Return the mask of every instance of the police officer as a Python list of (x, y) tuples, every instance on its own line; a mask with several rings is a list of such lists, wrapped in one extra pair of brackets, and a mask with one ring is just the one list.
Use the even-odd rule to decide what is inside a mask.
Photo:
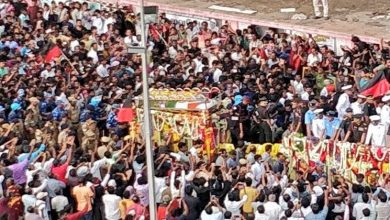
[(260, 144), (267, 143), (272, 143), (272, 138), (271, 121), (268, 110), (268, 101), (266, 97), (260, 97), (259, 100), (258, 107), (254, 113), (253, 118), (253, 119), (256, 124), (257, 131), (258, 135), (258, 141)]
[(371, 146), (376, 147), (385, 147), (386, 145), (386, 140), (387, 126), (386, 126), (380, 122), (381, 120), (380, 116), (376, 115), (373, 115), (369, 117), (369, 118), (371, 122), (368, 127), (365, 143), (367, 145), (371, 144)]
[(350, 124), (347, 131), (345, 136), (343, 140), (344, 142), (357, 143), (363, 143), (365, 139), (367, 132), (368, 124), (362, 120), (363, 118), (363, 114), (354, 114), (353, 116), (353, 120)]
[(385, 126), (386, 124), (387, 129), (387, 133), (386, 140), (387, 145), (389, 145), (390, 143), (390, 94), (383, 97), (382, 100), (385, 104), (382, 108), (380, 115), (381, 117), (381, 121)]
[(359, 95), (361, 94), (357, 95), (357, 100), (351, 104), (351, 109), (352, 107), (353, 114), (362, 114), (363, 112), (364, 105), (367, 97), (363, 95)]
[(231, 116), (228, 118), (228, 122), (231, 133), (232, 142), (235, 146), (237, 145), (239, 140), (246, 140), (250, 130), (250, 117), (249, 112), (247, 108), (250, 102), (250, 101), (249, 97), (243, 97), (240, 95), (236, 95), (234, 99), (234, 103)]
[(340, 95), (336, 107), (336, 111), (337, 109), (339, 119), (342, 119), (345, 113), (345, 110), (350, 107), (350, 97), (352, 94), (352, 85), (346, 85), (348, 86), (344, 86), (341, 88), (344, 93)]
[[(348, 131), (349, 128), (353, 120), (353, 109), (351, 108), (347, 108), (346, 111), (346, 113), (340, 124), (340, 128), (338, 130), (335, 140), (339, 140), (338, 139), (340, 136), (342, 140), (343, 139)], [(359, 114), (361, 114), (360, 112)]]
[(328, 111), (326, 116), (327, 116), (324, 121), (325, 123), (325, 135), (326, 139), (335, 139), (337, 130), (339, 129), (340, 123), (340, 119), (335, 117), (336, 115), (337, 114), (333, 111)]
[(363, 109), (363, 113), (365, 117), (365, 120), (368, 121), (369, 121), (369, 117), (375, 115), (377, 115), (375, 103), (375, 101), (372, 96), (367, 96), (366, 102)]
[(386, 126), (390, 126), (390, 95), (389, 95), (382, 97), (382, 100), (385, 104), (382, 108), (380, 115), (381, 117), (381, 121), (382, 123), (388, 125)]

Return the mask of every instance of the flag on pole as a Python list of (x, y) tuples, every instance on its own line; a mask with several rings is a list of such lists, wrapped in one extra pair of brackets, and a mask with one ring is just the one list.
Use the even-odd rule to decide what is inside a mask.
[(149, 25), (149, 30), (152, 36), (155, 41), (159, 41), (160, 39), (160, 35), (155, 25)]
[(360, 89), (361, 94), (365, 96), (371, 96), (374, 98), (384, 96), (390, 89), (390, 72), (389, 68), (379, 72), (370, 80), (363, 86)]
[(119, 110), (117, 114), (117, 121), (121, 123), (124, 122), (129, 122), (133, 121), (135, 117), (135, 113), (133, 108), (132, 107), (131, 99), (126, 99), (126, 100), (122, 106)]
[(54, 47), (48, 51), (48, 52), (45, 57), (45, 62), (48, 63), (49, 63), (57, 58), (61, 57), (62, 55), (62, 50), (57, 46)]

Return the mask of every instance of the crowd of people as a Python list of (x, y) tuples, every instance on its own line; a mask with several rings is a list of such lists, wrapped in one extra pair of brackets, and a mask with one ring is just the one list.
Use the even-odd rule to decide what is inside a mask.
[[(342, 47), (344, 55), (338, 56), (327, 46), (319, 46), (312, 36), (305, 37), (281, 33), (271, 30), (262, 33), (255, 25), (241, 30), (234, 30), (227, 22), (211, 30), (207, 22), (191, 21), (187, 23), (171, 22), (164, 13), (160, 15), (158, 23), (150, 25), (147, 42), (148, 76), (151, 88), (220, 88), (228, 113), (219, 116), (227, 121), (232, 142), (236, 149), (232, 151), (217, 150), (213, 158), (207, 161), (200, 157), (203, 142), (197, 139), (191, 147), (185, 141), (173, 142), (168, 133), (165, 143), (153, 146), (154, 160), (155, 178), (147, 179), (145, 148), (142, 134), (135, 138), (129, 136), (129, 123), (118, 123), (117, 113), (125, 101), (142, 94), (141, 55), (132, 53), (130, 47), (142, 45), (140, 16), (130, 7), (112, 7), (90, 10), (88, 4), (76, 1), (43, 3), (38, 0), (3, 0), (0, 4), (0, 193), (0, 219), (54, 220), (59, 219), (108, 220), (149, 219), (150, 215), (156, 214), (158, 220), (195, 220), (252, 219), (259, 220), (296, 219), (390, 219), (390, 175), (384, 172), (373, 184), (367, 182), (364, 174), (358, 174), (353, 182), (319, 161), (307, 170), (295, 170), (286, 154), (278, 153), (276, 158), (270, 156), (270, 146), (261, 156), (246, 143), (278, 143), (284, 137), (296, 133), (302, 133), (313, 141), (332, 140), (365, 144), (384, 149), (390, 145), (390, 94), (374, 97), (361, 95), (358, 90), (377, 74), (390, 71), (390, 41), (369, 45), (353, 35), (351, 47)], [(158, 213), (149, 213), (148, 184), (154, 184)], [(60, 48), (60, 56), (52, 57), (53, 48)], [(173, 145), (177, 145), (178, 151), (173, 153)]]

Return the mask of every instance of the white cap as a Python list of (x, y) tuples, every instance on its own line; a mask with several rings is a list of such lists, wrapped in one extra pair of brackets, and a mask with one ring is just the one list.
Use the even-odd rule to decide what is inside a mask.
[(53, 30), (49, 28), (49, 29), (46, 30), (45, 33), (48, 34), (53, 32)]
[(219, 45), (219, 44), (221, 40), (221, 38), (216, 38), (214, 39), (213, 39), (209, 42), (213, 45)]
[(382, 101), (385, 102), (386, 102), (390, 101), (390, 95), (385, 95), (387, 96), (382, 97)]
[(110, 179), (112, 180), (109, 180), (107, 185), (112, 187), (116, 187), (117, 186), (116, 183), (114, 179)]
[(323, 113), (323, 109), (318, 109), (314, 110), (315, 115), (316, 114), (320, 114)]
[(366, 99), (367, 97), (363, 95), (359, 95), (361, 94), (357, 95), (358, 98)]
[(352, 88), (352, 85), (345, 85), (347, 86), (343, 86), (341, 89), (344, 91)]
[(331, 84), (331, 80), (329, 79), (325, 79), (324, 82), (325, 85), (327, 85)]
[(113, 61), (110, 66), (111, 67), (115, 67), (121, 64), (120, 63), (119, 61)]
[(314, 185), (313, 190), (314, 193), (317, 197), (322, 195), (323, 193), (323, 189), (319, 186), (315, 186)]
[(36, 196), (37, 199), (41, 199), (45, 198), (48, 194), (47, 192), (39, 192)]
[(381, 119), (379, 115), (373, 115), (368, 118), (372, 121), (379, 121)]

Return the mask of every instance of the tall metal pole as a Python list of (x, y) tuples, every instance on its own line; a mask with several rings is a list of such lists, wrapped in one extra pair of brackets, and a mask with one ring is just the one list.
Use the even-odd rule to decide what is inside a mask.
[(146, 58), (147, 38), (145, 29), (146, 29), (145, 23), (144, 12), (144, 1), (140, 0), (140, 12), (141, 32), (142, 54), (141, 52), (142, 60), (142, 69), (143, 91), (143, 101), (144, 113), (143, 111), (144, 117), (144, 134), (146, 151), (147, 169), (149, 204), (150, 220), (156, 220), (157, 209), (156, 207), (155, 196), (154, 173), (154, 165), (152, 141), (151, 139), (152, 135), (151, 124), (151, 120), (149, 100), (149, 87), (148, 83), (147, 62)]

